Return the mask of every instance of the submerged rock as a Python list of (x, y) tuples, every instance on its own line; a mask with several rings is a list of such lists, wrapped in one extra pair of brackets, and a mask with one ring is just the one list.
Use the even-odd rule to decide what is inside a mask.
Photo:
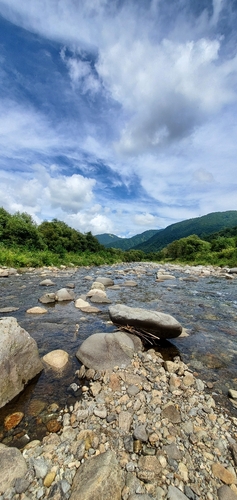
[(170, 315), (155, 311), (138, 308), (129, 307), (122, 304), (118, 304), (113, 306), (109, 307), (109, 314), (111, 319), (114, 323), (126, 326), (132, 326), (136, 328), (140, 328), (145, 330), (160, 338), (165, 339), (175, 338), (179, 336), (182, 332), (182, 327), (178, 321)]
[(65, 367), (68, 362), (69, 358), (69, 356), (67, 352), (63, 350), (59, 349), (50, 352), (43, 356), (43, 361), (48, 364), (51, 368), (56, 369), (61, 369)]

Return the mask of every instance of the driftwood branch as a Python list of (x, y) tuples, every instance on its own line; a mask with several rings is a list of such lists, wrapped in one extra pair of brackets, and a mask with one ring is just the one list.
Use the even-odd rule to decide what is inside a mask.
[(124, 331), (138, 336), (147, 342), (151, 344), (155, 343), (155, 341), (160, 340), (160, 338), (152, 333), (145, 330), (136, 328), (132, 326), (126, 325), (120, 325), (115, 323), (116, 326), (120, 331)]

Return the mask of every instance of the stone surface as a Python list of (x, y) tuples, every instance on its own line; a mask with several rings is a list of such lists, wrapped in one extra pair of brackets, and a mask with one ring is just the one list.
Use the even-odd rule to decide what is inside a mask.
[(117, 304), (109, 307), (109, 314), (112, 321), (117, 324), (123, 325), (127, 325), (143, 329), (155, 335), (160, 338), (166, 338), (166, 339), (178, 337), (182, 332), (182, 327), (178, 321), (170, 315), (151, 310), (144, 309), (140, 308), (134, 308), (121, 304)]
[(87, 367), (100, 371), (107, 369), (113, 369), (114, 366), (120, 366), (129, 364), (132, 357), (135, 351), (135, 347), (131, 337), (122, 332), (116, 332), (112, 333), (98, 333), (90, 336), (83, 342), (76, 354), (77, 358)]
[(63, 350), (59, 349), (50, 352), (43, 356), (43, 361), (48, 364), (51, 368), (56, 369), (63, 369), (66, 365), (68, 363), (69, 357), (68, 353)]
[(22, 478), (27, 471), (27, 466), (25, 461), (21, 453), (18, 449), (14, 448), (9, 448), (3, 444), (0, 443), (0, 494), (3, 494), (11, 485), (18, 478)]
[(44, 308), (39, 306), (35, 306), (37, 307), (33, 307), (27, 310), (26, 313), (31, 314), (44, 314), (48, 312), (47, 309)]
[(115, 453), (110, 450), (102, 454), (92, 458), (83, 464), (80, 468), (74, 479), (72, 487), (72, 493), (69, 500), (93, 500), (121, 500), (121, 496), (122, 484), (120, 468), (116, 459)]
[(14, 428), (20, 423), (24, 416), (24, 413), (22, 412), (14, 412), (6, 417), (4, 420), (4, 427), (8, 430), (10, 430)]
[(177, 488), (173, 486), (169, 486), (168, 490), (168, 494), (167, 498), (170, 500), (188, 500), (188, 497), (181, 491)]
[(220, 487), (217, 492), (218, 498), (220, 500), (237, 500), (237, 494), (234, 493), (228, 486), (224, 485)]
[(22, 391), (26, 383), (37, 375), (41, 371), (43, 367), (40, 360), (36, 342), (24, 329), (19, 326), (15, 318), (10, 317), (8, 318), (0, 318), (0, 336), (1, 340), (0, 347), (0, 371), (1, 375), (0, 380), (0, 407), (4, 406), (9, 401)]
[(45, 294), (39, 298), (39, 302), (40, 302), (44, 304), (51, 303), (55, 303), (56, 301), (56, 294), (54, 293), (47, 293)]
[(75, 299), (75, 295), (74, 291), (70, 290), (65, 289), (67, 288), (62, 288), (55, 293), (55, 297), (57, 301), (70, 301)]
[(230, 484), (235, 483), (236, 479), (236, 478), (233, 473), (226, 469), (222, 464), (218, 463), (214, 463), (212, 466), (212, 471), (215, 477), (219, 478), (220, 479), (226, 484)]
[(110, 278), (106, 277), (97, 277), (96, 280), (96, 282), (101, 283), (105, 286), (112, 286), (114, 285), (114, 281)]
[(40, 286), (52, 286), (56, 284), (50, 279), (44, 279), (44, 280), (40, 282)]

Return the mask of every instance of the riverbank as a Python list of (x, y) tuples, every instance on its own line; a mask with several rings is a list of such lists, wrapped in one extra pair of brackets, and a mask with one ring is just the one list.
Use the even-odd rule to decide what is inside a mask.
[[(102, 499), (143, 500), (184, 500), (189, 499), (228, 500), (237, 499), (236, 473), (237, 457), (237, 419), (228, 414), (215, 403), (215, 394), (207, 393), (205, 385), (178, 357), (172, 361), (164, 361), (160, 354), (152, 349), (134, 356), (131, 363), (126, 369), (118, 368), (100, 375), (92, 370), (85, 370), (82, 366), (79, 375), (90, 381), (82, 387), (83, 396), (79, 402), (61, 411), (57, 420), (61, 426), (58, 432), (50, 433), (40, 441), (36, 440), (27, 444), (21, 452), (28, 470), (0, 496), (1, 500), (67, 499), (92, 500)], [(9, 467), (1, 453), (1, 482), (7, 477), (5, 468)]]

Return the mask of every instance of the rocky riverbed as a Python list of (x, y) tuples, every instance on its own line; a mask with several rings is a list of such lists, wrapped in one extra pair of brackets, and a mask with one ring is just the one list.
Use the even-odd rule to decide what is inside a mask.
[[(65, 378), (50, 375), (50, 385), (43, 374), (32, 390), (25, 395), (33, 420), (27, 419), (24, 411), (18, 426), (11, 428), (7, 435), (3, 431), (0, 449), (2, 477), (13, 481), (11, 486), (5, 483), (1, 500), (38, 498), (95, 500), (111, 498), (127, 500), (169, 499), (237, 499), (235, 470), (236, 460), (236, 423), (235, 394), (232, 389), (232, 404), (222, 398), (223, 382), (227, 390), (236, 388), (236, 368), (234, 363), (236, 307), (236, 274), (216, 268), (169, 266), (159, 266), (152, 264), (104, 267), (99, 269), (54, 269), (32, 270), (26, 274), (9, 276), (5, 282), (5, 295), (2, 299), (2, 315), (7, 315), (6, 307), (15, 307), (14, 316), (36, 339), (42, 356), (55, 347), (65, 348), (70, 353), (71, 367), (66, 376), (66, 383), (72, 393), (65, 389), (64, 404), (60, 403), (58, 388), (65, 384)], [(75, 351), (85, 338), (97, 331), (114, 331), (108, 316), (108, 302), (142, 306), (172, 314), (183, 325), (185, 336), (165, 345), (155, 345), (154, 349), (138, 352), (128, 367), (114, 369), (112, 373), (101, 373), (85, 369), (75, 362)], [(30, 308), (38, 305), (40, 280), (50, 278), (62, 287), (68, 285), (68, 290), (75, 289), (75, 302), (46, 305), (47, 316), (26, 312)], [(114, 280), (106, 290), (106, 301), (91, 302), (92, 293), (87, 297), (89, 286), (102, 273)], [(23, 473), (15, 480), (11, 475), (11, 453), (18, 452), (19, 468)], [(4, 408), (2, 414), (6, 418), (7, 414), (21, 409), (17, 401), (15, 407)], [(34, 439), (33, 425), (44, 430), (40, 439)], [(45, 386), (51, 386), (44, 402), (42, 397)], [(80, 301), (81, 309), (74, 308), (77, 300), (90, 303), (86, 306)], [(41, 397), (33, 391), (42, 385)], [(16, 444), (21, 451), (4, 446)], [(6, 448), (10, 454), (8, 466), (6, 459)], [(225, 355), (230, 352), (227, 364)]]
[[(60, 431), (50, 433), (41, 441), (35, 440), (27, 444), (19, 455), (19, 468), (11, 471), (12, 458), (9, 454), (6, 461), (6, 450), (0, 447), (0, 491), (6, 491), (0, 496), (1, 500), (65, 499), (78, 500), (137, 500), (165, 499), (176, 500), (192, 500), (203, 499), (237, 500), (236, 476), (237, 454), (237, 420), (216, 405), (214, 396), (205, 391), (205, 384), (178, 358), (165, 362), (160, 354), (151, 349), (146, 352), (138, 352), (133, 358), (129, 366), (100, 374), (91, 369), (87, 370), (82, 366), (78, 375), (90, 383), (82, 387), (83, 395), (79, 401), (61, 411), (57, 419), (60, 425)], [(11, 454), (15, 448), (7, 448)], [(15, 479), (10, 485), (15, 473)]]

